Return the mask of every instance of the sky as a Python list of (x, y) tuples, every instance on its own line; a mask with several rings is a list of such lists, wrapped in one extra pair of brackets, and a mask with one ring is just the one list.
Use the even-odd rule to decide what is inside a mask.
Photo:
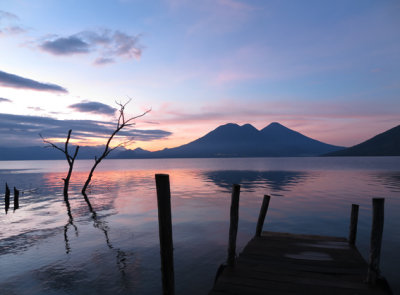
[(334, 145), (352, 146), (400, 124), (400, 2), (393, 0), (316, 1), (162, 0), (158, 1), (132, 0), (67, 0), (0, 0), (0, 146), (43, 145), (39, 135), (55, 142), (65, 141), (68, 130), (72, 129), (72, 142), (82, 145), (103, 144), (117, 123), (119, 104), (126, 104), (125, 117), (133, 117), (151, 109), (146, 115), (135, 120), (134, 128), (126, 129), (116, 143), (133, 137), (128, 147), (156, 150), (178, 146), (196, 139), (225, 123), (251, 124), (260, 130), (272, 122), (277, 122), (315, 139)]

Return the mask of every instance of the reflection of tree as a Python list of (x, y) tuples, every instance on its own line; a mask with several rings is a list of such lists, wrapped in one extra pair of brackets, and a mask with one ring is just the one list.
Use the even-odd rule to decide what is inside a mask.
[(69, 226), (73, 226), (75, 230), (75, 235), (78, 236), (78, 231), (77, 226), (73, 223), (73, 219), (71, 211), (70, 202), (69, 204), (68, 196), (66, 196), (65, 203), (66, 203), (68, 218), (69, 218), (68, 221), (64, 227), (64, 237), (66, 253), (69, 254), (71, 250), (68, 237), (68, 230)]
[[(93, 209), (92, 205), (86, 195), (84, 193), (85, 200), (91, 214), (91, 218), (93, 221), (93, 226), (103, 232), (108, 248), (116, 252), (116, 258), (117, 266), (123, 276), (125, 276), (125, 270), (127, 266), (126, 261), (127, 256), (125, 252), (119, 248), (115, 248), (112, 244), (109, 237), (109, 231), (110, 229), (107, 222), (98, 217), (97, 213)], [(76, 235), (78, 237), (78, 233), (77, 226), (73, 222), (73, 216), (72, 216), (70, 204), (67, 197), (65, 201), (67, 209), (68, 218), (69, 218), (67, 223), (64, 227), (64, 239), (65, 243), (66, 253), (69, 254), (71, 250), (68, 237), (68, 229), (70, 225), (74, 227)]]
[(115, 248), (112, 244), (109, 237), (109, 231), (110, 229), (107, 222), (98, 218), (97, 214), (93, 210), (92, 215), (93, 225), (96, 229), (97, 228), (103, 232), (108, 248), (116, 253), (116, 260), (117, 266), (122, 276), (125, 276), (125, 270), (127, 266), (126, 262), (126, 258), (127, 256), (125, 252), (119, 248)]
[(95, 215), (96, 214), (88, 198), (86, 193), (84, 192), (82, 192), (82, 194), (84, 197), (84, 199), (87, 204), (88, 208), (91, 213)]
[(308, 176), (309, 172), (299, 171), (262, 171), (240, 170), (225, 170), (223, 171), (207, 171), (203, 173), (205, 178), (213, 182), (220, 187), (226, 189), (230, 189), (233, 184), (240, 184), (243, 189), (253, 189), (257, 187), (267, 187), (274, 191), (285, 191), (289, 187), (304, 181)]

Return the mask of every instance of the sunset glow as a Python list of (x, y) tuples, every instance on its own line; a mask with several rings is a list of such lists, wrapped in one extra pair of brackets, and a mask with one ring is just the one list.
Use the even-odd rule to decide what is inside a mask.
[[(134, 116), (152, 108), (151, 112), (136, 121), (135, 129), (147, 131), (139, 136), (132, 133), (134, 141), (127, 146), (133, 149), (139, 147), (152, 151), (178, 146), (199, 138), (222, 124), (231, 123), (243, 124), (250, 123), (260, 130), (273, 121), (318, 140), (335, 145), (349, 146), (357, 144), (399, 124), (400, 97), (399, 52), (400, 4), (395, 1), (340, 1), (328, 2), (312, 1), (288, 3), (277, 1), (206, 0), (202, 1), (165, 0), (144, 2), (135, 0), (103, 2), (93, 1), (4, 1), (0, 11), (0, 116), (0, 128), (2, 139), (12, 135), (10, 145), (41, 145), (36, 131), (28, 128), (35, 120), (49, 118), (59, 125), (58, 129), (46, 134), (46, 126), (54, 126), (48, 122), (42, 122), (43, 136), (62, 143), (69, 128), (77, 129), (65, 120), (86, 120), (116, 124), (116, 119), (111, 110), (119, 107), (115, 102), (125, 102), (132, 98), (126, 110), (127, 116)], [(70, 142), (82, 145), (101, 145), (109, 134), (105, 130), (103, 136), (91, 134), (93, 127), (86, 138), (74, 137)], [(25, 120), (16, 130), (6, 115), (19, 115), (12, 120)]]

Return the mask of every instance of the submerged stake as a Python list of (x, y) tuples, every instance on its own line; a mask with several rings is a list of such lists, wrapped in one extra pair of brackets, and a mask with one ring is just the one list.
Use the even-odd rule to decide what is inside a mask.
[(19, 207), (19, 190), (14, 187), (14, 210), (18, 209)]
[(10, 190), (7, 183), (6, 182), (5, 195), (5, 209), (7, 215), (7, 213), (9, 208), (10, 202)]
[(228, 255), (227, 262), (228, 266), (234, 266), (236, 262), (236, 242), (238, 226), (239, 216), (239, 203), (240, 189), (240, 185), (236, 184), (234, 184), (232, 188), (231, 204), (230, 211), (230, 221), (229, 236)]
[(172, 229), (171, 210), (171, 197), (170, 190), (169, 175), (165, 174), (155, 174), (158, 207), (159, 229), (160, 247), (161, 261), (162, 275), (163, 295), (171, 295), (175, 294), (174, 270), (173, 251)]

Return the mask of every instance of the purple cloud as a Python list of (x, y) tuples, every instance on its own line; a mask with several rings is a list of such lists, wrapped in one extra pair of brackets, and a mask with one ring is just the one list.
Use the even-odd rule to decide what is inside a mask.
[[(38, 135), (39, 133), (48, 138), (65, 140), (65, 135), (67, 130), (72, 129), (74, 138), (83, 142), (89, 138), (95, 138), (102, 139), (107, 138), (115, 129), (115, 122), (86, 120), (59, 120), (54, 118), (39, 116), (33, 116), (6, 114), (0, 113), (0, 137), (9, 139), (7, 144), (11, 143), (16, 146), (27, 146), (41, 143), (41, 139)], [(163, 130), (156, 129), (148, 130), (142, 130), (131, 127), (121, 130), (118, 136), (131, 138), (142, 141), (150, 141), (165, 138), (173, 133)]]
[(130, 36), (124, 33), (117, 31), (116, 31), (113, 36), (113, 41), (111, 52), (112, 55), (122, 56), (128, 58), (139, 58), (141, 55), (141, 48), (137, 46), (138, 41), (138, 37), (132, 36)]
[(18, 17), (14, 14), (4, 11), (0, 10), (0, 21), (7, 20), (18, 20)]
[(5, 102), (9, 102), (9, 103), (13, 102), (9, 99), (0, 97), (0, 103)]
[(95, 65), (103, 65), (113, 63), (115, 62), (115, 60), (111, 58), (97, 58), (94, 62)]
[(90, 51), (90, 45), (78, 37), (76, 36), (71, 36), (66, 38), (58, 38), (50, 41), (46, 41), (40, 45), (41, 49), (55, 55), (69, 55), (87, 53)]
[(26, 32), (26, 30), (19, 26), (9, 26), (3, 29), (4, 32), (11, 35), (18, 34)]
[(87, 30), (67, 37), (49, 37), (40, 42), (39, 48), (44, 51), (54, 55), (62, 55), (87, 54), (91, 52), (96, 52), (99, 56), (93, 63), (97, 65), (102, 65), (115, 62), (115, 57), (130, 58), (140, 58), (142, 52), (142, 48), (139, 44), (139, 37), (131, 35), (118, 31), (105, 30), (91, 31)]
[(18, 34), (27, 31), (15, 23), (18, 23), (19, 19), (16, 15), (5, 11), (0, 10), (0, 26), (2, 23), (6, 23), (6, 25), (0, 27), (0, 35), (3, 33), (12, 35), (14, 34)]
[(69, 108), (73, 109), (79, 112), (92, 113), (106, 115), (114, 115), (116, 110), (116, 109), (111, 107), (108, 105), (98, 102), (89, 101), (85, 101), (83, 102), (74, 104), (69, 106)]
[(44, 83), (36, 81), (31, 79), (8, 73), (0, 71), (0, 86), (21, 89), (26, 89), (40, 91), (58, 92), (65, 93), (69, 93), (66, 89), (58, 85), (49, 83)]

